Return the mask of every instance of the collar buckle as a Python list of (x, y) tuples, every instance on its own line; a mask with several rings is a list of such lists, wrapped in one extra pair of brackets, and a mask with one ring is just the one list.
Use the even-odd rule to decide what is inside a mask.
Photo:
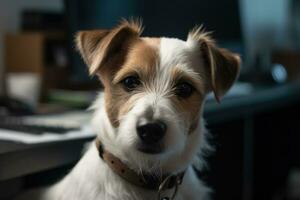
[[(160, 185), (159, 187), (158, 194), (158, 200), (174, 200), (174, 199), (176, 195), (178, 190), (178, 186), (182, 183), (183, 176), (181, 175), (171, 175), (167, 177), (166, 177)], [(173, 192), (171, 196), (163, 196), (163, 191), (166, 191), (167, 189), (171, 189), (173, 186), (174, 188)]]

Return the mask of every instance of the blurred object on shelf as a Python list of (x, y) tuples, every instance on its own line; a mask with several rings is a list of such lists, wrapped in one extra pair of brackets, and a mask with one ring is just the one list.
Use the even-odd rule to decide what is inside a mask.
[(252, 82), (253, 84), (266, 85), (282, 84), (286, 82), (288, 78), (288, 74), (286, 72), (285, 66), (279, 63), (273, 63), (271, 57), (271, 52), (268, 50), (261, 50), (255, 57), (255, 61), (252, 66), (251, 68), (251, 72), (246, 75), (241, 75), (241, 80)]
[(7, 34), (5, 38), (5, 64), (7, 72), (13, 72), (18, 73), (22, 72), (35, 73), (42, 74), (43, 70), (44, 57), (43, 55), (44, 47), (43, 43), (45, 39), (41, 33), (21, 33), (19, 34)]
[(258, 84), (283, 84), (287, 82), (300, 81), (300, 49), (276, 49), (272, 51), (266, 51), (265, 53), (261, 53), (256, 56), (256, 60), (253, 65), (251, 72), (246, 76), (241, 77), (246, 80), (251, 80), (251, 82)]
[(58, 103), (52, 102), (48, 102), (46, 103), (40, 103), (38, 108), (37, 108), (35, 112), (38, 115), (57, 114), (60, 113), (68, 112), (74, 110), (74, 108), (57, 102)]
[(288, 76), (286, 68), (282, 64), (274, 63), (271, 68), (271, 74), (272, 78), (274, 81), (275, 82), (281, 84), (285, 83), (288, 79)]
[(291, 39), (293, 40), (292, 43), (293, 44), (295, 48), (300, 48), (300, 1), (298, 0), (292, 0), (290, 4), (291, 13), (290, 16), (290, 23)]
[(13, 34), (7, 34), (5, 38), (5, 59), (6, 73), (30, 73), (40, 77), (41, 86), (35, 88), (40, 88), (40, 91), (42, 99), (46, 96), (49, 89), (58, 87), (64, 84), (68, 80), (70, 71), (68, 61), (66, 46), (66, 35), (62, 32), (23, 32), (25, 33)]
[(71, 107), (80, 108), (86, 108), (91, 105), (94, 99), (95, 101), (96, 95), (97, 95), (95, 91), (81, 91), (67, 90), (53, 89), (49, 91), (48, 99), (50, 102), (57, 103)]
[(54, 31), (61, 30), (65, 29), (65, 18), (63, 13), (43, 10), (25, 10), (22, 12), (21, 23), (21, 27), (23, 31)]
[(0, 96), (0, 116), (9, 116), (7, 115), (16, 116), (27, 115), (31, 115), (35, 114), (34, 110), (28, 105), (25, 103), (17, 99), (11, 98), (9, 98), (5, 96)]
[(8, 96), (12, 98), (18, 99), (24, 102), (30, 106), (34, 108), (36, 108), (39, 102), (40, 94), (41, 78), (39, 74), (31, 73), (8, 73), (6, 76), (6, 80), (7, 92)]
[(300, 50), (277, 50), (272, 53), (272, 57), (271, 59), (272, 63), (277, 63), (285, 67), (287, 73), (288, 81), (295, 81), (300, 80)]

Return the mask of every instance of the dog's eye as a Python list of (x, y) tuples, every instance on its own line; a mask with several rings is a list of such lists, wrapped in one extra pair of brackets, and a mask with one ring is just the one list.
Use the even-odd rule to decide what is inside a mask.
[(188, 83), (186, 82), (180, 82), (182, 83), (178, 83), (175, 88), (175, 94), (178, 96), (183, 98), (187, 98), (187, 97), (191, 96), (194, 91), (194, 87)]
[(134, 89), (138, 86), (140, 85), (140, 79), (139, 81), (138, 77), (134, 76), (130, 76), (126, 77), (125, 79), (123, 79), (122, 83), (123, 85), (126, 90), (130, 91)]

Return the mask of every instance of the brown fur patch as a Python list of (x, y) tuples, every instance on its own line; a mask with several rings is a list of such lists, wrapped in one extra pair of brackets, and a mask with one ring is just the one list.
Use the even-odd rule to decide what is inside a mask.
[(171, 74), (172, 78), (175, 82), (180, 80), (184, 80), (193, 85), (197, 91), (198, 92), (202, 95), (205, 95), (205, 80), (202, 80), (198, 73), (191, 74), (184, 71), (177, 67), (176, 66), (173, 70), (172, 68)]
[(186, 99), (181, 99), (176, 96), (172, 97), (172, 101), (174, 104), (177, 110), (177, 112), (184, 116), (183, 118), (189, 123), (189, 133), (196, 129), (198, 124), (199, 114), (201, 110), (201, 106), (203, 101), (203, 97), (198, 93), (196, 91), (193, 95)]
[(120, 70), (119, 70), (114, 78), (113, 82), (116, 83), (120, 81), (126, 77), (126, 76), (131, 75), (137, 74), (142, 81), (146, 82), (150, 78), (155, 75), (156, 69), (159, 59), (158, 60), (159, 54), (158, 55), (159, 48), (159, 42), (157, 45), (153, 45), (154, 41), (158, 39), (153, 39), (153, 41), (150, 39), (147, 40), (141, 39), (131, 46), (129, 53), (128, 53), (126, 61)]
[(204, 58), (208, 73), (207, 76), (210, 77), (209, 91), (213, 91), (218, 102), (222, 98), (232, 85), (237, 78), (240, 70), (240, 58), (238, 54), (233, 53), (228, 50), (220, 48), (216, 45), (214, 40), (210, 36), (210, 32), (205, 32), (202, 27), (196, 27), (190, 32), (188, 37), (198, 42)]
[[(121, 67), (110, 76), (106, 77), (106, 80), (102, 80), (105, 84), (105, 96), (106, 108), (109, 118), (111, 122), (115, 127), (119, 125), (119, 119), (129, 111), (139, 97), (138, 91), (127, 92), (119, 82), (128, 76), (137, 74), (139, 77), (142, 83), (148, 82), (151, 77), (155, 75), (156, 71), (156, 65), (159, 59), (158, 51), (159, 43), (160, 42), (156, 42), (156, 45), (153, 45), (155, 42), (151, 40), (138, 39), (131, 44), (125, 60)], [(112, 77), (110, 79), (107, 77)]]
[[(199, 115), (201, 111), (201, 109), (202, 103), (204, 99), (204, 95), (203, 91), (199, 91), (199, 89), (197, 89), (195, 84), (195, 80), (187, 75), (182, 76), (181, 74), (180, 80), (182, 81), (182, 80), (192, 84), (195, 88), (196, 89), (190, 97), (186, 98), (181, 98), (175, 95), (173, 95), (171, 99), (176, 108), (178, 113), (181, 115), (183, 115), (185, 120), (189, 123), (189, 128), (188, 132), (190, 133), (196, 129), (198, 125)], [(203, 85), (199, 80), (198, 84)]]
[(82, 31), (78, 32), (76, 36), (76, 41), (77, 47), (81, 54), (84, 60), (89, 67), (89, 71), (91, 75), (98, 73), (99, 75), (99, 70), (103, 69), (103, 68), (110, 59), (117, 56), (127, 50), (128, 44), (130, 44), (132, 40), (138, 39), (143, 30), (140, 20), (134, 20), (128, 21), (123, 19), (120, 24), (114, 28), (110, 30), (104, 30)]
[(179, 113), (185, 116), (184, 118), (188, 121), (190, 125), (188, 133), (189, 132), (190, 133), (196, 129), (198, 125), (199, 118), (199, 114), (201, 111), (201, 106), (204, 99), (205, 93), (205, 89), (204, 87), (205, 81), (201, 79), (201, 77), (197, 74), (192, 75), (183, 71), (177, 67), (178, 68), (175, 67), (171, 72), (172, 79), (174, 80), (174, 84), (179, 81), (179, 82), (184, 81), (190, 83), (195, 89), (194, 93), (189, 97), (185, 99), (178, 97), (174, 95), (172, 98), (172, 102), (174, 103), (175, 107)]

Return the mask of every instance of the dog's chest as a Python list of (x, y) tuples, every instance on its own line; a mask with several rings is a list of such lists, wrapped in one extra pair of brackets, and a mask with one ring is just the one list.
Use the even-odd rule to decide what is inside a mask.
[[(149, 190), (134, 186), (123, 180), (116, 174), (103, 162), (97, 158), (97, 150), (93, 147), (88, 150), (85, 155), (77, 165), (68, 176), (54, 187), (49, 194), (50, 199), (58, 197), (62, 200), (70, 200), (68, 199), (77, 200), (100, 200), (98, 199), (105, 200), (157, 200), (157, 191)], [(175, 200), (183, 200), (180, 188), (177, 194)], [(173, 189), (163, 193), (168, 197), (172, 196)]]

